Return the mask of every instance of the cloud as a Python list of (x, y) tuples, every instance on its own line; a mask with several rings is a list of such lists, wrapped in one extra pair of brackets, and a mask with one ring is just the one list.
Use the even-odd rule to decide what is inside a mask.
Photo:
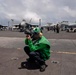
[(38, 20), (42, 18), (37, 14), (37, 13), (29, 11), (27, 11), (24, 16), (24, 18), (28, 20), (32, 19), (33, 21), (38, 23), (40, 21)]
[(39, 19), (42, 19), (42, 22), (43, 24), (49, 22), (54, 22), (66, 20), (70, 21), (74, 21), (76, 18), (76, 12), (75, 14), (76, 10), (76, 0), (69, 0), (71, 1), (67, 0), (40, 0), (42, 1), (38, 0), (7, 0), (9, 1), (5, 0), (0, 0), (0, 19), (4, 25), (6, 22), (7, 21), (12, 21), (9, 19), (14, 19), (15, 21), (20, 22), (23, 20), (21, 19), (26, 19), (26, 21), (29, 21), (32, 17), (32, 22), (34, 23), (38, 23)]
[(67, 6), (63, 9), (70, 15), (68, 16), (75, 17), (76, 17), (76, 10), (71, 9)]

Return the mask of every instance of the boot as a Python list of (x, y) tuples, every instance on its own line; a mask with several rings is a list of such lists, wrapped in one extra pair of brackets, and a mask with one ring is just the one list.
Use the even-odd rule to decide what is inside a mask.
[(41, 72), (45, 71), (45, 70), (48, 65), (44, 64), (40, 66), (40, 70)]

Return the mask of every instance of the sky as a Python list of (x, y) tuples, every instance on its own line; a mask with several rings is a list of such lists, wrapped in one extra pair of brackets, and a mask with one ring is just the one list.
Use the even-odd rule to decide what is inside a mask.
[(67, 21), (74, 22), (76, 21), (76, 0), (0, 0), (0, 24), (7, 25), (8, 25), (8, 21), (10, 25), (12, 23), (11, 19), (15, 20), (12, 22), (17, 23), (23, 22), (21, 21), (24, 19), (26, 20), (26, 22), (35, 24), (39, 24), (39, 19), (41, 19), (41, 24), (51, 23), (55, 23), (63, 21)]

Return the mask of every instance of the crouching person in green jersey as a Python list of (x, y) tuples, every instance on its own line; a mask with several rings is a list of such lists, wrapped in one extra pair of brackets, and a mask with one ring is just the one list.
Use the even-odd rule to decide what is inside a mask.
[(31, 61), (35, 61), (39, 63), (40, 67), (40, 71), (43, 71), (41, 72), (45, 71), (45, 69), (47, 66), (45, 62), (47, 60), (50, 58), (50, 44), (48, 40), (43, 36), (39, 28), (37, 27), (35, 28), (34, 28), (33, 32), (33, 36), (34, 40), (32, 40), (31, 36), (27, 34), (26, 35), (25, 44), (28, 45), (24, 47), (24, 50), (29, 57), (30, 62)]

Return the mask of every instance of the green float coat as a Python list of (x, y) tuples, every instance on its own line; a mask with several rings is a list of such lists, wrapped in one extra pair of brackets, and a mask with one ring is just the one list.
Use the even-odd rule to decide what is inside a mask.
[(44, 60), (46, 60), (50, 58), (50, 44), (48, 40), (43, 36), (39, 39), (34, 41), (26, 39), (25, 40), (25, 44), (29, 46), (31, 52), (34, 51), (40, 50), (41, 56), (42, 56)]

